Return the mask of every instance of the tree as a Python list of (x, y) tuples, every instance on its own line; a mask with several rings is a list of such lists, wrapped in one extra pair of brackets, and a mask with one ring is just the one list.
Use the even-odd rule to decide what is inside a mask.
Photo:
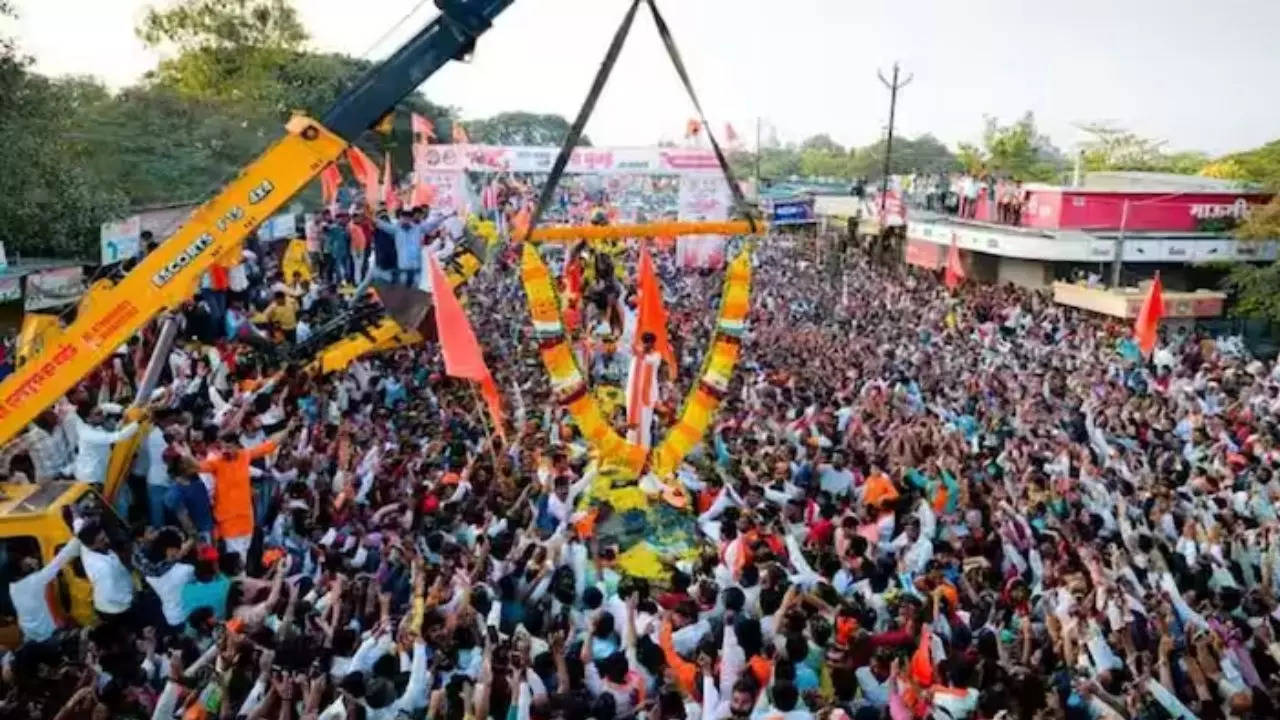
[[(120, 209), (124, 198), (112, 186), (99, 182), (80, 162), (79, 148), (82, 141), (75, 137), (71, 120), (76, 114), (83, 89), (78, 82), (56, 83), (29, 71), (30, 59), (19, 52), (13, 40), (3, 37), (0, 41), (0, 129), (0, 186), (0, 234), (9, 252), (43, 256), (86, 256), (91, 243), (96, 246), (99, 223)], [(12, 5), (0, 0), (0, 15), (14, 17)]]
[(1164, 152), (1165, 141), (1146, 138), (1106, 122), (1091, 122), (1077, 126), (1092, 137), (1080, 145), (1083, 169), (1090, 171), (1139, 171), (1193, 174), (1200, 172), (1209, 161), (1209, 156), (1197, 151)]
[(1206, 176), (1237, 180), (1254, 183), (1275, 190), (1280, 190), (1280, 139), (1251, 150), (1227, 155), (1205, 166), (1201, 172)]
[[(470, 140), (474, 143), (500, 145), (533, 146), (561, 145), (571, 129), (571, 123), (562, 116), (555, 114), (539, 114), (524, 112), (505, 112), (486, 119), (463, 122)], [(590, 142), (585, 133), (580, 139), (579, 146), (589, 146)]]
[(987, 171), (1021, 180), (1050, 180), (1057, 176), (1062, 166), (1062, 154), (1048, 139), (1037, 131), (1033, 113), (1027, 112), (1017, 121), (1009, 125), (1000, 125), (996, 118), (989, 116), (985, 119), (983, 138), (984, 164)]
[(808, 137), (800, 145), (800, 151), (813, 151), (826, 154), (835, 155), (841, 155), (845, 153), (844, 148), (833, 140), (828, 134), (824, 133)]

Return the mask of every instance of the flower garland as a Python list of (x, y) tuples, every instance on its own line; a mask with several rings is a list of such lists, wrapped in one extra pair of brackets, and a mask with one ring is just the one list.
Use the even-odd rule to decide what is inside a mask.
[(521, 275), (529, 310), (543, 363), (548, 372), (557, 401), (566, 407), (582, 435), (598, 451), (603, 462), (618, 465), (637, 476), (644, 470), (646, 461), (651, 461), (651, 470), (659, 477), (669, 477), (686, 455), (702, 440), (727, 389), (740, 352), (740, 344), (750, 303), (751, 264), (749, 247), (743, 249), (731, 263), (726, 271), (716, 329), (697, 381), (687, 394), (676, 422), (650, 456), (643, 447), (629, 442), (614, 430), (597, 404), (574, 357), (562, 322), (559, 301), (549, 271), (532, 244), (524, 244)]

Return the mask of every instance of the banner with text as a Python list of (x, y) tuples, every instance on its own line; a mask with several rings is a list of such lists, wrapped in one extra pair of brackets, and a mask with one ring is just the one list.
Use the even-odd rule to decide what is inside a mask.
[(45, 309), (71, 303), (79, 299), (85, 290), (82, 267), (68, 267), (30, 274), (25, 277), (26, 287), (24, 309), (30, 311)]
[[(445, 171), (548, 173), (560, 149), (550, 146), (499, 146), (456, 144), (421, 145), (415, 146), (415, 166), (420, 172)], [(719, 166), (713, 152), (708, 149), (658, 148), (600, 148), (584, 147), (573, 150), (565, 171), (569, 173), (645, 173), (678, 174), (717, 171)]]
[[(728, 218), (732, 200), (729, 186), (720, 174), (701, 172), (694, 174), (682, 175), (680, 179), (678, 205), (678, 220), (683, 221), (705, 221), (724, 220)], [(719, 235), (691, 235), (679, 237), (677, 241), (677, 262), (681, 267), (703, 269), (718, 269), (724, 265), (726, 239)]]

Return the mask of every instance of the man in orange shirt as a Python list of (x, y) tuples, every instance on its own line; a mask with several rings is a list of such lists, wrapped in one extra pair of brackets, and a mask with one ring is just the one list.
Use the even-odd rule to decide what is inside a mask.
[(255, 526), (250, 475), (250, 461), (271, 454), (277, 449), (279, 443), (293, 428), (292, 421), (289, 426), (259, 445), (248, 448), (239, 447), (237, 434), (227, 432), (205, 460), (199, 462), (187, 454), (187, 458), (199, 471), (213, 476), (212, 505), (217, 536), (224, 541), (226, 551), (239, 554), (242, 561), (246, 561)]

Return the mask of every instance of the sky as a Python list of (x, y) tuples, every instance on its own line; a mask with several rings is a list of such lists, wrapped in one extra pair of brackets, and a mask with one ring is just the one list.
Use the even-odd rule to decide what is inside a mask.
[[(1067, 150), (1084, 138), (1077, 124), (1101, 120), (1166, 142), (1171, 150), (1200, 150), (1214, 154), (1246, 149), (1280, 138), (1280, 55), (1273, 36), (1280, 23), (1280, 2), (1270, 0), (1077, 0), (1053, 3), (1036, 0), (914, 0), (661, 0), (659, 4), (671, 27), (713, 128), (720, 134), (728, 121), (749, 147), (758, 124), (787, 143), (824, 132), (845, 146), (875, 142), (887, 123), (888, 93), (876, 76), (897, 63), (912, 80), (899, 94), (896, 132), (910, 136), (930, 132), (948, 144), (979, 140), (985, 114), (1009, 123), (1029, 110), (1056, 145)], [(470, 64), (450, 63), (421, 88), (432, 101), (459, 109), (464, 120), (516, 109), (574, 116), (627, 5), (625, 0), (517, 0), (482, 38)], [(115, 88), (135, 81), (162, 56), (144, 47), (132, 30), (148, 5), (168, 6), (173, 0), (15, 0), (20, 14), (14, 34), (44, 74), (92, 74)], [(662, 139), (678, 139), (694, 111), (643, 9), (586, 131), (596, 145), (651, 145)], [(379, 59), (436, 15), (434, 3), (417, 0), (294, 0), (315, 48)]]

